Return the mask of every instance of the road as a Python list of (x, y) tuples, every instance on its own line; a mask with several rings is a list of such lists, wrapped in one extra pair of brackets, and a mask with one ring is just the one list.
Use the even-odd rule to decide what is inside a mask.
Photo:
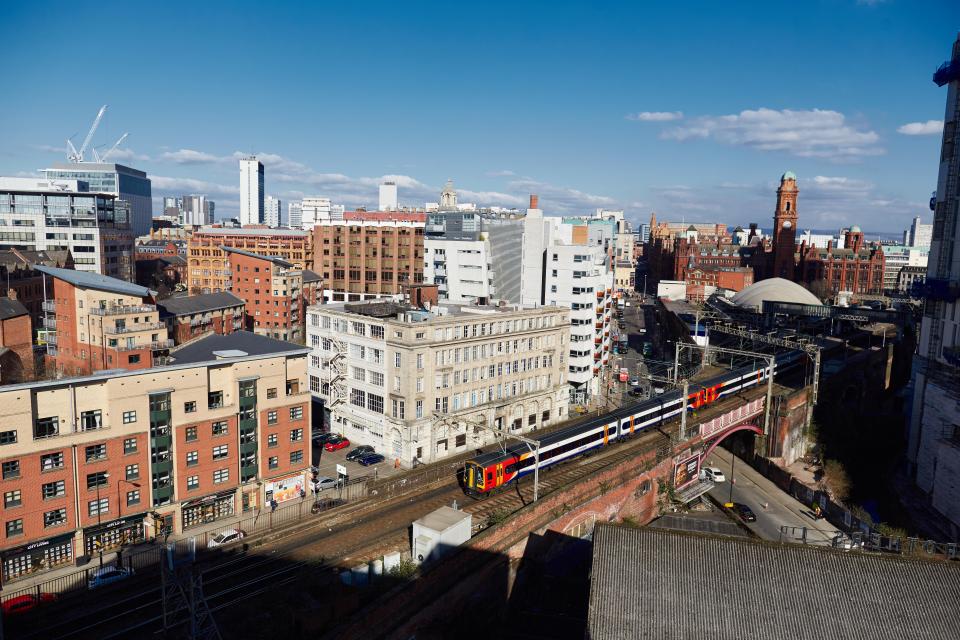
[[(722, 470), (727, 477), (727, 482), (718, 484), (709, 494), (721, 504), (728, 502), (732, 494), (732, 501), (745, 504), (753, 510), (757, 517), (756, 523), (745, 523), (751, 531), (762, 539), (777, 541), (781, 540), (781, 527), (791, 527), (782, 540), (802, 540), (805, 530), (807, 543), (829, 545), (837, 532), (825, 519), (815, 520), (809, 507), (796, 500), (740, 459), (736, 459), (735, 469), (731, 475), (731, 462), (733, 455), (728, 451), (718, 447), (703, 465), (716, 467)], [(736, 480), (731, 482), (731, 476)]]

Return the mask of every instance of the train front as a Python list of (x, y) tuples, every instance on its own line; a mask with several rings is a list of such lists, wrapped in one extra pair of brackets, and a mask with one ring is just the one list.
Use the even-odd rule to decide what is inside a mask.
[(465, 464), (463, 475), (463, 487), (465, 494), (473, 496), (481, 496), (485, 493), (484, 476), (484, 469), (480, 464), (473, 460), (469, 460)]

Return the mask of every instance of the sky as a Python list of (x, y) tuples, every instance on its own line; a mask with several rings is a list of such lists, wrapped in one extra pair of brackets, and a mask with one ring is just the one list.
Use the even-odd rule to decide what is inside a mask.
[(931, 82), (932, 71), (948, 58), (960, 24), (960, 1), (849, 0), (630, 2), (230, 2), (98, 2), (6, 2), (0, 12), (0, 71), (5, 97), (0, 103), (0, 175), (28, 175), (65, 158), (67, 137), (80, 144), (101, 105), (110, 105), (92, 144), (104, 151), (126, 131), (130, 135), (111, 159), (149, 172), (157, 214), (161, 196), (203, 192), (217, 202), (218, 215), (238, 214), (239, 156), (254, 153), (266, 164), (266, 192), (286, 201), (308, 195), (327, 196), (349, 208), (377, 205), (377, 184), (386, 178), (398, 181), (400, 202), (411, 207), (437, 200), (444, 181), (453, 179), (461, 202), (523, 207), (533, 192), (547, 214), (585, 214), (599, 207), (625, 210), (629, 220), (707, 221), (771, 226), (778, 177), (788, 169), (798, 174), (800, 229), (833, 229), (857, 223), (868, 232), (898, 232), (917, 214), (931, 222), (927, 201), (936, 184), (946, 90)]

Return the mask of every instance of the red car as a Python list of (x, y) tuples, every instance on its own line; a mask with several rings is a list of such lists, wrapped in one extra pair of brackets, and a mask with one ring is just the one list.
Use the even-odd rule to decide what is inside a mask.
[(41, 593), (37, 594), (28, 594), (16, 597), (2, 602), (2, 609), (4, 616), (12, 616), (24, 613), (32, 610), (44, 603), (53, 602), (57, 600), (56, 594), (48, 593)]
[(338, 437), (340, 438), (330, 439), (325, 443), (324, 448), (327, 451), (334, 451), (349, 447), (351, 443), (348, 439), (342, 437)]

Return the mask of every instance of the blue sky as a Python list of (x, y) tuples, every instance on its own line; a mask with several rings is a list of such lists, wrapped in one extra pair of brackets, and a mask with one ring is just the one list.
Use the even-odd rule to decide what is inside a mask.
[(398, 176), (401, 203), (422, 206), (452, 177), (465, 202), (521, 206), (534, 191), (549, 215), (623, 207), (634, 220), (660, 219), (771, 223), (777, 178), (787, 168), (799, 174), (801, 228), (830, 228), (856, 223), (871, 231), (898, 231), (915, 215), (932, 217), (925, 204), (936, 183), (945, 91), (931, 83), (932, 72), (947, 57), (960, 25), (960, 2), (823, 0), (587, 3), (563, 2), (145, 3), (103, 1), (7, 4), (0, 14), (0, 72), (6, 95), (0, 103), (0, 175), (25, 175), (62, 158), (65, 137), (81, 141), (100, 104), (110, 105), (94, 143), (99, 147), (131, 132), (116, 160), (149, 171), (156, 196), (198, 192), (217, 200), (219, 213), (236, 213), (239, 176), (235, 154), (253, 152), (264, 157), (268, 192), (284, 198), (326, 194), (349, 207), (376, 205), (376, 185), (383, 176)]

